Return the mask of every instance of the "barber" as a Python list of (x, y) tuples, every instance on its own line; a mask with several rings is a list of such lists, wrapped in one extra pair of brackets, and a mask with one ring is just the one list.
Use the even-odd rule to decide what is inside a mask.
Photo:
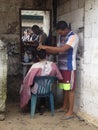
[(74, 93), (76, 85), (76, 58), (77, 50), (79, 42), (79, 38), (77, 34), (70, 29), (68, 25), (65, 21), (59, 21), (56, 26), (56, 30), (58, 35), (59, 35), (59, 42), (60, 42), (58, 47), (54, 47), (41, 45), (38, 46), (38, 49), (44, 49), (48, 52), (46, 53), (55, 54), (59, 53), (58, 54), (58, 66), (62, 74), (63, 78), (63, 80), (59, 83), (59, 87), (64, 90), (63, 95), (64, 98), (62, 107), (58, 110), (58, 112), (61, 111), (68, 112), (61, 118), (64, 119), (71, 119), (73, 116), (74, 100)]

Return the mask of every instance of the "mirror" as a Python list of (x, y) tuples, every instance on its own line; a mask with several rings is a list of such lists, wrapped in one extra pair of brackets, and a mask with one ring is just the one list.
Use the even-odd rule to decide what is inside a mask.
[(49, 45), (51, 44), (51, 40), (50, 36), (51, 32), (51, 10), (40, 10), (24, 9), (20, 9), (20, 35), (21, 51), (21, 61), (24, 62), (28, 62), (26, 63), (34, 61), (35, 62), (37, 61), (36, 56), (36, 49), (39, 44)]

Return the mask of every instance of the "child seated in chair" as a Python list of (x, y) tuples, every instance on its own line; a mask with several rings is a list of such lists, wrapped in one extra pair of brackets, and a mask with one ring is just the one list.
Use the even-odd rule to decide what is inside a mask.
[(35, 76), (55, 76), (60, 80), (64, 79), (63, 78), (56, 64), (53, 62), (46, 60), (46, 51), (42, 49), (42, 50), (37, 51), (37, 56), (39, 60), (39, 62), (33, 64), (26, 75), (21, 86), (20, 93), (20, 107), (23, 108), (27, 105), (31, 97), (31, 92), (35, 94), (36, 94), (37, 90), (37, 87), (35, 86), (31, 87), (32, 85), (33, 83), (34, 85), (34, 80)]

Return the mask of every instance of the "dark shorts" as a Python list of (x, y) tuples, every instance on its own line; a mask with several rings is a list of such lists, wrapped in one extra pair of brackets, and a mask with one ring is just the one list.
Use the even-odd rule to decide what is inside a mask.
[(76, 70), (60, 70), (61, 73), (63, 77), (63, 80), (60, 81), (59, 88), (66, 90), (75, 90), (76, 86)]

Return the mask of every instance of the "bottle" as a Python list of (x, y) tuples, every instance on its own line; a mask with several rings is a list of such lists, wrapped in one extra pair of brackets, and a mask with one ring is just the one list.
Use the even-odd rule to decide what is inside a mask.
[(29, 58), (27, 53), (25, 51), (24, 58), (24, 62), (28, 63), (29, 62)]

